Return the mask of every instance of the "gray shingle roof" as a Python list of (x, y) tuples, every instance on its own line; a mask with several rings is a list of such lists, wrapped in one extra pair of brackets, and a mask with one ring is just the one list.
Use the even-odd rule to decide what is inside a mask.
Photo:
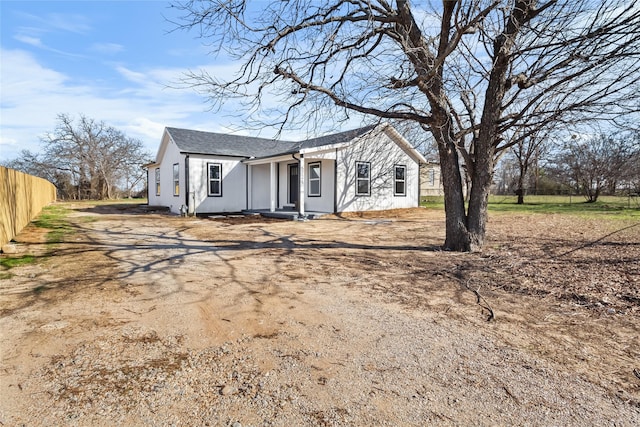
[(368, 132), (376, 127), (374, 125), (364, 127), (360, 128), (346, 131), (338, 133), (315, 138), (308, 140), (300, 142), (301, 146), (300, 148), (306, 148), (319, 147), (327, 145), (335, 144), (349, 141)]
[(267, 156), (279, 153), (284, 148), (285, 150), (297, 144), (293, 142), (281, 141), (270, 139), (208, 132), (176, 128), (166, 128), (167, 131), (182, 153), (205, 154), (242, 157)]
[(270, 139), (208, 132), (168, 127), (167, 131), (180, 150), (185, 153), (244, 157), (248, 158), (255, 157), (266, 157), (284, 154), (294, 153), (303, 148), (314, 148), (348, 141), (371, 130), (375, 126), (368, 126), (357, 129), (297, 142)]

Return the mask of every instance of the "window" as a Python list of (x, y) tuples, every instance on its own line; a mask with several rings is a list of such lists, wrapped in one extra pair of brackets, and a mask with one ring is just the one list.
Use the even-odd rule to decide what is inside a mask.
[(177, 163), (173, 165), (173, 192), (174, 196), (178, 196), (179, 194), (179, 163), (178, 165)]
[(429, 172), (429, 185), (433, 187), (435, 184), (435, 171), (434, 169), (430, 169)]
[(209, 184), (208, 189), (208, 196), (222, 196), (222, 184), (221, 163), (208, 163), (208, 180)]
[(309, 164), (309, 184), (308, 197), (317, 197), (321, 196), (321, 163), (313, 163)]
[(394, 196), (406, 196), (406, 166), (402, 165), (396, 165), (394, 168)]
[(155, 171), (155, 177), (156, 195), (159, 196), (160, 196), (160, 168), (156, 168)]
[(370, 175), (370, 162), (356, 162), (356, 196), (370, 196), (370, 186), (371, 182)]

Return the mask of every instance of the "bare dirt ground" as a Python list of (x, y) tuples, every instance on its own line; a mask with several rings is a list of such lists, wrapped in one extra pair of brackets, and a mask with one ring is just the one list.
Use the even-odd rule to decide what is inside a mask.
[(640, 425), (640, 221), (589, 220), (565, 215), (492, 215), (489, 221), (489, 241), (482, 253), (463, 254), (438, 251), (444, 236), (443, 213), (424, 209), (298, 222), (235, 218), (221, 220), (183, 218), (147, 212), (139, 206), (77, 204), (70, 218), (77, 230), (52, 249), (44, 244), (44, 231), (29, 226), (18, 238), (21, 253), (51, 254), (35, 265), (12, 268), (13, 277), (0, 281), (0, 425), (204, 425), (237, 426), (344, 425)]

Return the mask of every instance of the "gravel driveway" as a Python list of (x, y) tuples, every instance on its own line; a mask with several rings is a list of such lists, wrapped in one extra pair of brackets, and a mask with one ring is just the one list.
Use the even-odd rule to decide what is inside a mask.
[[(168, 216), (125, 205), (95, 206), (77, 204), (69, 218), (77, 230), (38, 264), (13, 269), (14, 277), (0, 281), (2, 356), (0, 363), (0, 425), (52, 426), (143, 425), (281, 426), (568, 425), (640, 426), (639, 381), (614, 379), (619, 365), (631, 372), (638, 349), (637, 316), (608, 317), (543, 299), (493, 290), (483, 294), (496, 312), (496, 319), (490, 323), (475, 294), (454, 278), (461, 264), (481, 262), (483, 254), (447, 254), (434, 250), (444, 234), (442, 213), (421, 210), (393, 218), (332, 218), (307, 222), (268, 221), (254, 218), (215, 221)], [(18, 238), (21, 253), (43, 253), (42, 232), (32, 227)], [(583, 328), (598, 333), (609, 331), (613, 344), (583, 342), (569, 331)], [(569, 329), (555, 328), (553, 318)], [(603, 359), (608, 352), (614, 361)]]

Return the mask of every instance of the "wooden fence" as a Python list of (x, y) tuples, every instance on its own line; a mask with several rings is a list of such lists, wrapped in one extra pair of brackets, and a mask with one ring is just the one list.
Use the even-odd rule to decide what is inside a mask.
[(56, 188), (50, 181), (0, 166), (0, 248), (7, 243), (16, 235), (34, 218), (40, 213), (43, 207), (56, 200)]

